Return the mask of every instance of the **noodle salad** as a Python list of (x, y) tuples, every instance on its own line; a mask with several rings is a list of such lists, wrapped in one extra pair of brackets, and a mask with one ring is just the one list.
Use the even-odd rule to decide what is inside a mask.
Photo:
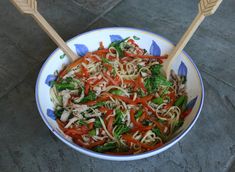
[(53, 82), (50, 92), (51, 99), (55, 106), (55, 110), (56, 120), (60, 129), (63, 133), (71, 138), (73, 142), (83, 147), (97, 152), (116, 155), (121, 155), (136, 154), (155, 149), (161, 146), (168, 141), (177, 130), (183, 125), (184, 119), (187, 114), (186, 107), (187, 101), (186, 82), (186, 78), (178, 76), (172, 69), (169, 82), (162, 72), (162, 64), (168, 56), (155, 56), (151, 55), (144, 49), (140, 48), (134, 40), (129, 38), (119, 41), (115, 41), (110, 44), (108, 48), (104, 48), (102, 41), (97, 51), (87, 53), (82, 57), (67, 66), (58, 73), (57, 81)]

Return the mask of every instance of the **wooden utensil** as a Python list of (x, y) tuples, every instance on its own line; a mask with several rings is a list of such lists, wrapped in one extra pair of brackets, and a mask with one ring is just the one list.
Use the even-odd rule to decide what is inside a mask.
[(57, 45), (57, 46), (61, 48), (62, 50), (70, 59), (72, 61), (76, 60), (78, 57), (66, 44), (64, 41), (58, 34), (43, 17), (37, 10), (37, 4), (36, 0), (10, 0), (15, 7), (22, 13), (31, 15), (36, 21), (39, 25), (49, 36)]
[(168, 60), (164, 63), (164, 70), (166, 73), (167, 78), (169, 79), (171, 68), (171, 66), (173, 62), (178, 56), (182, 51), (194, 33), (199, 26), (205, 18), (207, 16), (214, 14), (214, 13), (217, 9), (222, 1), (223, 0), (201, 0), (198, 5), (199, 7), (198, 13), (194, 20), (180, 40), (176, 46), (173, 51), (169, 56)]

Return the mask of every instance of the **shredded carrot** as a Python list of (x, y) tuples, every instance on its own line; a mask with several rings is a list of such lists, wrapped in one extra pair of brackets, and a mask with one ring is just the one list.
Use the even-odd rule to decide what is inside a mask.
[(80, 58), (79, 58), (72, 63), (67, 66), (58, 76), (60, 78), (61, 78), (67, 74), (71, 69), (77, 66), (82, 63), (86, 63), (86, 58), (87, 58), (91, 56), (91, 53), (90, 52), (88, 53), (84, 56)]
[(100, 50), (95, 51), (92, 53), (100, 56), (103, 56), (107, 54), (109, 51), (108, 49), (102, 49)]

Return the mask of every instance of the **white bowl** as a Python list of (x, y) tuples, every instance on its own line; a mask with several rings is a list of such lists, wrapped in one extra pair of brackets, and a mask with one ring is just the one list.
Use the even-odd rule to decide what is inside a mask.
[[(50, 86), (48, 85), (49, 81), (54, 80), (55, 76), (53, 75), (56, 70), (60, 71), (62, 68), (62, 64), (69, 64), (69, 59), (65, 56), (63, 59), (63, 53), (60, 49), (56, 49), (48, 58), (43, 65), (38, 76), (36, 87), (36, 100), (38, 109), (43, 120), (49, 129), (62, 141), (69, 146), (78, 151), (87, 155), (101, 159), (121, 161), (134, 160), (145, 158), (161, 153), (171, 147), (187, 134), (195, 123), (201, 111), (204, 99), (204, 89), (201, 76), (196, 66), (191, 58), (183, 51), (173, 64), (172, 69), (181, 75), (186, 75), (187, 79), (187, 89), (189, 100), (188, 109), (192, 109), (190, 113), (186, 118), (184, 124), (173, 138), (161, 147), (155, 150), (135, 155), (117, 156), (98, 153), (81, 147), (74, 143), (60, 131), (56, 122), (53, 112), (54, 107), (50, 99), (50, 93), (49, 95)], [(67, 43), (71, 49), (81, 55), (82, 55), (88, 51), (93, 51), (97, 49), (101, 40), (106, 48), (112, 41), (117, 40), (131, 36), (136, 36), (136, 42), (140, 47), (144, 48), (152, 54), (157, 55), (163, 55), (171, 52), (174, 46), (171, 42), (159, 35), (142, 30), (131, 28), (115, 27), (117, 28), (106, 28), (90, 31), (79, 35), (68, 41)]]

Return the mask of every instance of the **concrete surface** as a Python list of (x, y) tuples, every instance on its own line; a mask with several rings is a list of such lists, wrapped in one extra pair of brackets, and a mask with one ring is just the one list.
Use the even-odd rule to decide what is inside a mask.
[[(121, 171), (136, 172), (140, 171), (153, 172), (235, 172), (235, 166), (235, 74), (235, 0), (225, 0), (215, 15), (207, 18), (193, 38), (185, 49), (193, 58), (202, 74), (206, 92), (205, 103), (200, 118), (189, 134), (177, 144), (164, 153), (147, 159), (130, 162), (115, 162), (96, 159), (88, 157), (77, 152), (68, 147), (51, 134), (40, 117), (35, 103), (34, 94), (35, 82), (42, 63), (56, 47), (29, 16), (23, 16), (6, 0), (0, 0), (0, 110), (0, 172), (12, 172), (16, 171), (25, 172), (65, 172), (81, 171), (88, 172), (99, 171), (104, 172)], [(163, 1), (159, 0), (66, 0), (38, 0), (39, 10), (61, 35), (66, 40), (80, 33), (96, 28), (114, 26), (126, 26), (146, 29), (158, 33), (176, 43), (196, 14), (198, 1), (180, 0)]]

